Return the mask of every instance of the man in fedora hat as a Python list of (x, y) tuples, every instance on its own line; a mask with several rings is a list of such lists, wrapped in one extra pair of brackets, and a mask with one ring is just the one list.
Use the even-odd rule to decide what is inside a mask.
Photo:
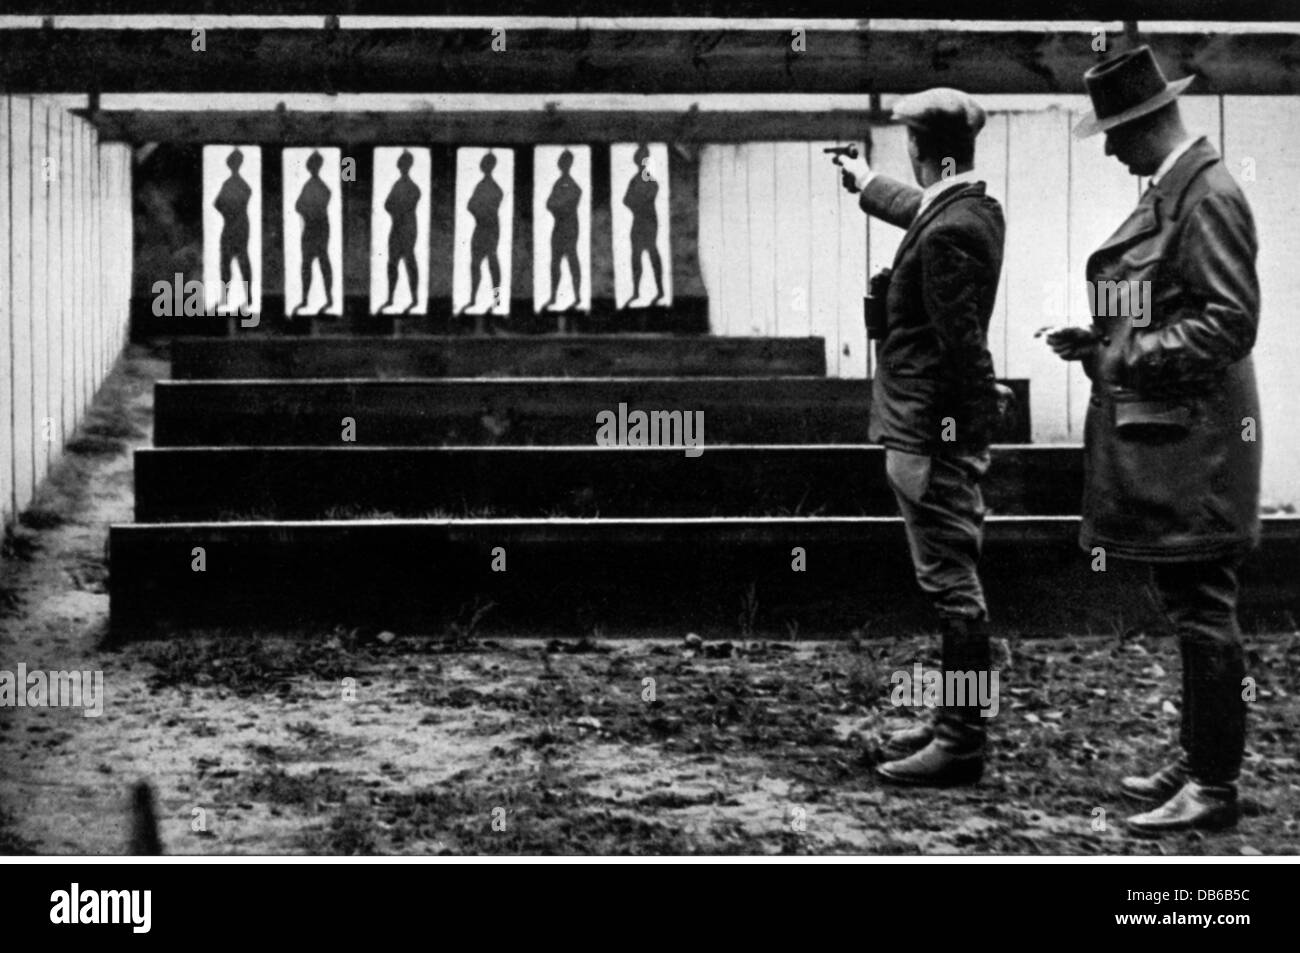
[[(873, 172), (862, 157), (837, 157), (846, 189), (859, 193), (862, 210), (907, 230), (895, 256), (888, 282), (882, 326), (871, 335), (878, 340), (869, 434), (885, 447), (886, 473), (903, 516), (916, 577), (940, 616), (944, 673), (973, 673), (967, 684), (985, 684), (990, 664), (986, 601), (977, 569), (985, 512), (979, 484), (989, 465), (989, 441), (1001, 398), (986, 338), (999, 280), (1005, 231), (1002, 209), (973, 171), (975, 139), (985, 123), (985, 112), (968, 93), (939, 87), (899, 100), (892, 114), (908, 127), (908, 148), (917, 188)], [(974, 783), (983, 772), (986, 732), (974, 697), (945, 698), (932, 723), (890, 736), (877, 774), (892, 783), (935, 786)]]
[(1048, 343), (1064, 360), (1080, 360), (1093, 385), (1085, 428), (1085, 491), (1080, 541), (1085, 550), (1150, 563), (1151, 585), (1164, 614), (1179, 636), (1183, 670), (1181, 753), (1152, 775), (1122, 779), (1123, 793), (1153, 808), (1128, 820), (1138, 833), (1228, 827), (1237, 822), (1237, 781), (1245, 740), (1244, 657), (1236, 615), (1239, 561), (1258, 542), (1259, 407), (1251, 359), (1259, 312), (1255, 230), (1249, 205), (1213, 147), (1185, 131), (1176, 99), (1192, 79), (1167, 83), (1148, 47), (1142, 46), (1102, 63), (1083, 76), (1095, 110), (1074, 129), (1078, 137), (1105, 133), (1105, 151), (1152, 182), (1133, 213), (1087, 261), (1089, 287), (1135, 287), (1148, 282), (1148, 307), (1140, 314), (1116, 305), (1117, 297), (1094, 294), (1092, 326), (1062, 329), (1048, 336)]

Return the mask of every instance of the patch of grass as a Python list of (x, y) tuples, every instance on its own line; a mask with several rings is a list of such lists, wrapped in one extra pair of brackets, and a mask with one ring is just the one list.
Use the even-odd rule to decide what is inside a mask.
[(294, 678), (309, 677), (334, 681), (356, 671), (356, 663), (349, 660), (347, 653), (315, 641), (304, 641), (248, 635), (210, 639), (198, 638), (156, 644), (143, 648), (143, 657), (157, 669), (147, 681), (154, 692), (166, 688), (224, 687), (242, 697), (268, 692), (288, 691)]
[(476, 639), (483, 619), (495, 608), (496, 602), (482, 600), (482, 596), (476, 596), (472, 603), (462, 604), (455, 619), (448, 624), (448, 633), (454, 644), (461, 645), (468, 645)]
[(52, 529), (64, 525), (67, 521), (64, 514), (55, 509), (37, 505), (33, 505), (19, 515), (19, 521), (22, 526), (29, 529), (38, 530)]
[(68, 442), (65, 449), (69, 453), (84, 456), (115, 456), (125, 452), (127, 446), (121, 440), (109, 438), (95, 434), (86, 434)]
[[(404, 792), (375, 792), (368, 807), (348, 803), (327, 825), (304, 832), (304, 849), (334, 854), (389, 852), (415, 845), (427, 851), (432, 841), (442, 853), (476, 855), (562, 854), (573, 855), (614, 854), (679, 854), (709, 851), (711, 844), (690, 839), (681, 826), (640, 817), (631, 810), (613, 809), (606, 801), (583, 794), (558, 773), (545, 769), (535, 781), (496, 783), (455, 778), (439, 786)], [(384, 843), (378, 843), (377, 831), (383, 831)]]

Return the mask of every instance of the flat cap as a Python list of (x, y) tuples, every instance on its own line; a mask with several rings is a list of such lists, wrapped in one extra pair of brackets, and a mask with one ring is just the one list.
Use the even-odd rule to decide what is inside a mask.
[(953, 88), (938, 87), (904, 97), (895, 104), (892, 111), (894, 118), (912, 128), (944, 137), (968, 137), (973, 140), (982, 129), (986, 120), (985, 110), (969, 94)]

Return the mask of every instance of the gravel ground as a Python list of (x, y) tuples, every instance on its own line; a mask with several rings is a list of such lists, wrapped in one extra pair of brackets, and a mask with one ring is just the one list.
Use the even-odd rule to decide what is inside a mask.
[(103, 670), (107, 700), (98, 719), (70, 709), (0, 708), (0, 853), (119, 854), (128, 848), (130, 785), (146, 779), (156, 791), (162, 842), (172, 854), (445, 853), (1295, 854), (1300, 851), (1299, 633), (1253, 633), (1249, 666), (1258, 686), (1243, 785), (1246, 815), (1236, 832), (1145, 841), (1124, 834), (1125, 805), (1113, 794), (1119, 776), (1158, 763), (1177, 733), (1178, 664), (1173, 640), (1155, 631), (997, 643), (1002, 692), (989, 774), (976, 788), (937, 792), (882, 788), (871, 774), (879, 731), (906, 723), (916, 712), (889, 704), (892, 673), (937, 663), (935, 638), (922, 633), (848, 633), (838, 641), (759, 642), (665, 631), (662, 638), (539, 640), (521, 632), (486, 637), (471, 624), (434, 636), (357, 629), (287, 633), (179, 633), (173, 640), (107, 645), (104, 545), (108, 522), (131, 520), (131, 448), (150, 443), (152, 382), (167, 364), (139, 347), (120, 362), (83, 429), (37, 501), (7, 538), (0, 570), (0, 670)]

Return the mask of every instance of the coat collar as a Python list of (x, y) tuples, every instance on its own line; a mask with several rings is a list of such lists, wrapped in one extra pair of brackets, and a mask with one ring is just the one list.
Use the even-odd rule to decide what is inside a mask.
[(1172, 215), (1177, 216), (1183, 198), (1190, 185), (1200, 171), (1219, 159), (1218, 151), (1211, 146), (1206, 137), (1202, 136), (1194, 142), (1152, 188), (1156, 200), (1170, 209)]
[(959, 198), (967, 195), (984, 196), (986, 188), (984, 181), (976, 181), (956, 184), (938, 195), (913, 221), (902, 239), (895, 256), (895, 264), (899, 261), (905, 251), (929, 222), (933, 220), (939, 213)]
[(1137, 207), (1118, 229), (1097, 249), (1098, 253), (1128, 245), (1160, 230), (1165, 219), (1177, 217), (1184, 197), (1193, 181), (1204, 168), (1219, 160), (1219, 155), (1204, 136), (1189, 147), (1160, 180), (1157, 185), (1151, 186), (1142, 197)]

